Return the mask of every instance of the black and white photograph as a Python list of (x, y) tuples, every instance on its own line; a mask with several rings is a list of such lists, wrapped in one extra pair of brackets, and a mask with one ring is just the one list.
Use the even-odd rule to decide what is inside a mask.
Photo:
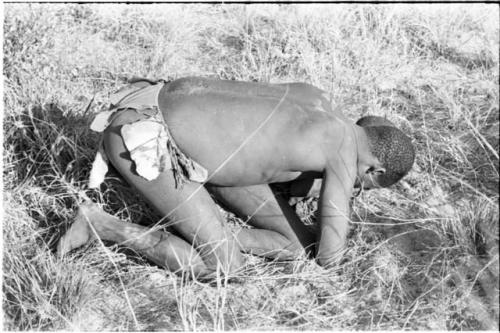
[(484, 3), (356, 3), (232, 2), (228, 3), (96, 2), (5, 2), (3, 6), (3, 69), (2, 331), (381, 331), (499, 331), (499, 5)]

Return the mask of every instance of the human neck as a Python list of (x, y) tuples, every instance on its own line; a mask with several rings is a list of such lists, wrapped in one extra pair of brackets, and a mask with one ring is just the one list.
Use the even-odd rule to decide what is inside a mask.
[(368, 155), (371, 155), (370, 150), (369, 138), (364, 128), (360, 126), (356, 125), (354, 125), (354, 129), (356, 138), (358, 154), (358, 159), (361, 157)]
[(370, 147), (370, 139), (367, 134), (365, 128), (360, 126), (356, 125), (354, 127), (357, 143), (358, 168), (359, 167), (363, 168), (375, 166), (380, 164), (378, 160), (372, 153)]

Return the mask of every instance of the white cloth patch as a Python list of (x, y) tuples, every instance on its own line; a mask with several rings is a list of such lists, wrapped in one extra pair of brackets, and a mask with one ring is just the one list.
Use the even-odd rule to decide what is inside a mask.
[(170, 156), (167, 149), (167, 144), (168, 138), (163, 124), (152, 120), (142, 120), (134, 123), (123, 125), (121, 129), (121, 134), (126, 147), (130, 154), (131, 158), (135, 163), (137, 173), (149, 181), (157, 178), (162, 171), (166, 169), (171, 169), (171, 163)]
[(89, 188), (98, 188), (103, 181), (108, 170), (107, 161), (104, 154), (103, 154), (100, 149), (97, 153), (92, 165), (89, 180)]
[(90, 126), (90, 129), (97, 132), (102, 132), (106, 129), (109, 124), (109, 119), (111, 116), (116, 110), (111, 110), (109, 111), (103, 111), (98, 113), (95, 117)]

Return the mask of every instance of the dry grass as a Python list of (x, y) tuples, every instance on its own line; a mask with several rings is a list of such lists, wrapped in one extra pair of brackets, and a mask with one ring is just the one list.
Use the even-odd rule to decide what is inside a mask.
[[(233, 329), (448, 329), (457, 330), (492, 329), (498, 328), (498, 196), (499, 176), (498, 7), (485, 5), (223, 5), (42, 5), (6, 4), (5, 9), (4, 38), (4, 153), (3, 292), (4, 328), (11, 330), (210, 330)], [(91, 244), (62, 260), (55, 257), (52, 247), (69, 222), (83, 192), (121, 218), (147, 224), (156, 218), (116, 175), (109, 176), (101, 192), (84, 190), (98, 138), (88, 130), (89, 116), (106, 106), (107, 94), (131, 76), (171, 79), (188, 75), (211, 75), (222, 78), (276, 82), (299, 81), (312, 83), (332, 94), (332, 102), (354, 120), (368, 113), (386, 116), (413, 137), (418, 153), (415, 167), (403, 181), (390, 189), (364, 193), (353, 202), (352, 227), (346, 260), (335, 269), (325, 271), (306, 259), (279, 264), (248, 256), (249, 270), (232, 282), (204, 284), (175, 277), (125, 249)], [(310, 200), (296, 205), (304, 219), (309, 219), (316, 203)]]

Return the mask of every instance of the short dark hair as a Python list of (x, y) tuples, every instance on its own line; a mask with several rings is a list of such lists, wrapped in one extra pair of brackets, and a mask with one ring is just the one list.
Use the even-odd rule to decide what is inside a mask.
[(361, 118), (356, 122), (356, 125), (363, 127), (372, 126), (389, 126), (396, 127), (392, 122), (387, 119), (388, 118), (377, 116), (369, 115)]
[(363, 126), (369, 140), (369, 145), (371, 153), (378, 159), (387, 172), (378, 176), (376, 180), (379, 186), (387, 187), (395, 183), (405, 176), (410, 170), (414, 162), (415, 154), (414, 148), (410, 138), (400, 130), (393, 126), (381, 125), (375, 126)]

